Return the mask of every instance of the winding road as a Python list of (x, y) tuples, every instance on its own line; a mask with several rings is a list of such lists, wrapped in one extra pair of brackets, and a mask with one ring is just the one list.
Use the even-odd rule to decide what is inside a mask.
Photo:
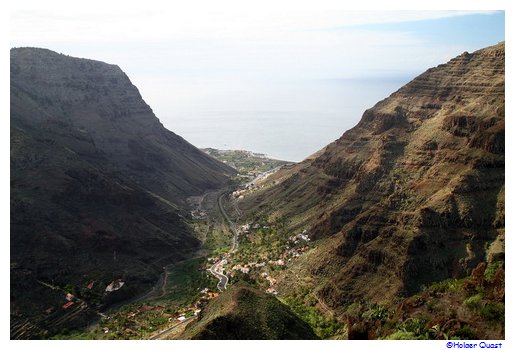
[[(232, 245), (229, 253), (235, 252), (238, 248), (238, 231), (236, 226), (229, 217), (226, 212), (223, 206), (222, 202), (223, 196), (230, 192), (223, 192), (217, 199), (218, 208), (224, 219), (228, 224), (232, 233), (233, 233)], [(223, 272), (223, 266), (228, 262), (224, 256), (220, 261), (216, 263), (207, 270), (219, 280), (217, 286), (220, 291), (225, 290), (228, 282), (228, 278)], [(198, 317), (193, 315), (192, 317), (188, 318), (182, 322), (166, 329), (151, 337), (149, 339), (153, 340), (165, 338), (167, 336), (179, 326), (184, 325), (184, 326), (192, 321)], [(164, 273), (165, 273), (163, 280), (161, 283), (165, 284), (167, 276), (165, 269)], [(155, 291), (155, 287), (152, 292)]]
[[(228, 224), (233, 234), (232, 245), (229, 253), (235, 252), (238, 248), (238, 231), (236, 226), (231, 220), (227, 214), (223, 206), (222, 202), (223, 196), (229, 192), (224, 192), (219, 196), (217, 201), (219, 210), (222, 215), (224, 219)], [(225, 290), (228, 282), (228, 278), (223, 272), (223, 266), (228, 262), (225, 258), (217, 262), (213, 266), (207, 270), (218, 279), (219, 279), (219, 283), (217, 285), (218, 289), (221, 291)]]

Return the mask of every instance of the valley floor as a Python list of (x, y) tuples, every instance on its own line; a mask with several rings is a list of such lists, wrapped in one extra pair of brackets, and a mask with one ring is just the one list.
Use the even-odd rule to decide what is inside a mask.
[(306, 257), (317, 253), (317, 241), (310, 241), (310, 232), (289, 233), (285, 221), (261, 217), (248, 218), (239, 208), (236, 199), (260, 185), (243, 176), (230, 187), (191, 198), (191, 224), (203, 244), (196, 256), (176, 264), (165, 266), (161, 278), (151, 290), (137, 298), (125, 302), (106, 314), (102, 314), (101, 319), (87, 330), (58, 335), (52, 339), (182, 339), (189, 326), (195, 323), (210, 302), (236, 283), (244, 283), (274, 296), (311, 328), (316, 336), (324, 339), (504, 339), (504, 303), (500, 296), (504, 296), (504, 276), (502, 266), (484, 265), (471, 277), (459, 280), (449, 280), (433, 284), (418, 294), (402, 299), (394, 305), (383, 305), (362, 301), (353, 302), (342, 312), (337, 313), (322, 302), (314, 292), (318, 282), (311, 277), (296, 274)]

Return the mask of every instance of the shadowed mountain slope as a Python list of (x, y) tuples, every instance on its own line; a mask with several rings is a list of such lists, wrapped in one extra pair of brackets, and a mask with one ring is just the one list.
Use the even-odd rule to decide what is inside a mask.
[[(69, 285), (78, 290), (93, 280), (99, 292), (114, 279), (123, 278), (127, 283), (120, 291), (120, 298), (127, 297), (150, 287), (166, 264), (183, 259), (197, 249), (199, 243), (184, 221), (186, 197), (224, 186), (234, 170), (202, 152), (175, 134), (165, 129), (141, 97), (137, 89), (119, 67), (96, 61), (70, 57), (44, 49), (20, 48), (11, 50), (11, 165), (11, 314), (19, 317), (39, 315), (50, 307), (60, 307), (63, 296), (36, 282), (52, 283), (57, 286)], [(100, 303), (111, 302), (100, 294)]]
[(199, 319), (187, 327), (181, 338), (190, 339), (235, 340), (289, 339), (318, 339), (310, 326), (300, 319), (275, 297), (240, 283), (231, 287), (219, 297), (212, 300), (205, 310), (200, 314)]

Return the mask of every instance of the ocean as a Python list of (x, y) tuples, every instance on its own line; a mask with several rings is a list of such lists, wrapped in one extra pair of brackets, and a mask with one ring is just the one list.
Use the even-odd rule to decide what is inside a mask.
[[(224, 85), (210, 86), (206, 89), (199, 89), (199, 100), (195, 103), (175, 104), (176, 109), (168, 110), (167, 118), (158, 115), (165, 126), (199, 148), (234, 149), (242, 149), (265, 154), (272, 158), (298, 162), (340, 137), (344, 132), (358, 123), (364, 111), (388, 96), (409, 81), (411, 77), (390, 79), (338, 80), (320, 80), (301, 83), (277, 83), (253, 85), (240, 84), (237, 88), (227, 89)], [(195, 90), (190, 88), (190, 95)]]

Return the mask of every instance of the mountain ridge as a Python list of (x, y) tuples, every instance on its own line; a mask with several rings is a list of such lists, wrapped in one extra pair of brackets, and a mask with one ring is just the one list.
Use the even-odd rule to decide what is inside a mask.
[[(187, 222), (189, 210), (185, 198), (225, 186), (235, 170), (207, 155), (164, 127), (141, 97), (137, 89), (119, 67), (98, 61), (74, 58), (43, 49), (11, 49), (11, 106), (10, 123), (11, 145), (10, 163), (11, 167), (11, 228), (10, 237), (11, 259), (11, 316), (20, 319), (28, 318), (48, 331), (52, 328), (49, 318), (67, 316), (59, 304), (65, 297), (57, 290), (44, 287), (50, 285), (90, 296), (84, 301), (95, 310), (144, 292), (154, 284), (165, 265), (185, 259), (199, 248), (200, 242)], [(118, 292), (104, 293), (105, 287), (118, 278), (127, 283)], [(84, 287), (95, 281), (94, 292)], [(57, 310), (46, 316), (45, 310)]]
[[(327, 305), (341, 314), (354, 299), (391, 303), (396, 297), (417, 292), (425, 285), (451, 277), (459, 278), (470, 274), (477, 264), (487, 259), (503, 259), (504, 251), (499, 251), (492, 255), (485, 245), (500, 246), (504, 240), (504, 42), (472, 53), (464, 53), (446, 63), (428, 70), (365, 112), (360, 122), (318, 153), (293, 167), (279, 171), (262, 183), (263, 189), (249, 194), (239, 202), (240, 208), (251, 213), (248, 217), (267, 216), (274, 220), (288, 220), (290, 230), (295, 232), (307, 229), (311, 237), (319, 240), (317, 251), (306, 255), (298, 264), (304, 273), (318, 281), (313, 287), (317, 296)], [(282, 292), (288, 293), (289, 288), (295, 288), (293, 280), (285, 274)]]

